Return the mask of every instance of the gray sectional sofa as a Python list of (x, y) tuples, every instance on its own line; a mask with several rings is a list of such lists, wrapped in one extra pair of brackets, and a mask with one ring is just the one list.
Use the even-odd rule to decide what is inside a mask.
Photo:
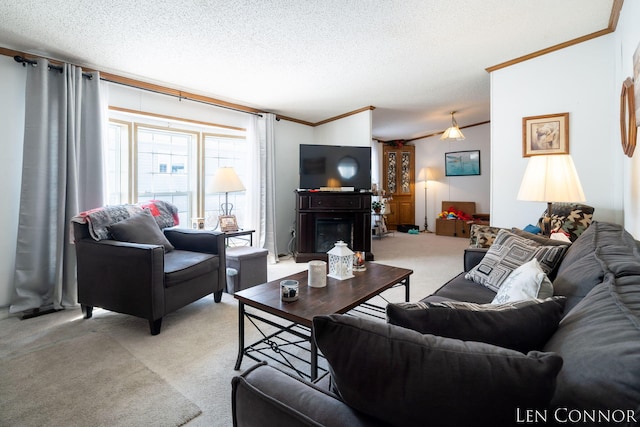
[[(315, 340), (330, 366), (330, 375), (317, 384), (302, 381), (265, 364), (257, 364), (232, 380), (233, 421), (235, 426), (397, 426), (420, 425), (446, 426), (475, 425), (640, 425), (640, 244), (619, 225), (595, 221), (574, 243), (564, 249), (546, 251), (549, 277), (553, 279), (554, 296), (497, 310), (488, 305), (497, 293), (465, 277), (484, 262), (485, 274), (496, 274), (497, 269), (485, 259), (486, 249), (468, 249), (465, 254), (465, 272), (454, 278), (432, 295), (417, 303), (391, 304), (387, 308), (387, 323), (348, 315), (321, 316), (314, 319)], [(550, 242), (519, 232), (533, 246), (550, 246)], [(549, 258), (559, 254), (561, 258), (554, 263)]]

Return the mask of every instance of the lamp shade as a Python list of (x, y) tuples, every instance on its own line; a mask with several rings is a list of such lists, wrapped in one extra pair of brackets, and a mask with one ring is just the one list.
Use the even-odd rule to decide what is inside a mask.
[(452, 126), (445, 130), (440, 139), (443, 140), (454, 140), (458, 141), (466, 139), (465, 137), (459, 128), (454, 116), (455, 111), (451, 113)]
[(209, 184), (208, 189), (209, 193), (223, 193), (244, 191), (246, 190), (244, 186), (235, 171), (232, 167), (220, 167), (216, 172), (212, 180)]
[(433, 169), (428, 167), (425, 167), (420, 169), (418, 176), (418, 181), (431, 181), (435, 179), (435, 174)]
[(525, 171), (517, 198), (518, 200), (548, 202), (585, 202), (585, 196), (572, 159), (570, 155), (543, 155), (530, 157), (529, 162)]

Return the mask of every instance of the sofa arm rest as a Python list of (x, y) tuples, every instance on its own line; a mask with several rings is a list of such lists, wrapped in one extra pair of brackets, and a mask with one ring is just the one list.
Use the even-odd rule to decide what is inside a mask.
[(183, 228), (167, 228), (162, 231), (175, 249), (212, 254), (218, 256), (220, 268), (218, 270), (218, 283), (221, 291), (224, 289), (226, 281), (226, 237), (224, 233), (216, 231), (195, 230)]
[(267, 425), (280, 426), (373, 426), (379, 424), (352, 409), (335, 396), (306, 381), (301, 380), (269, 366), (264, 362), (254, 366), (232, 380), (232, 400), (233, 422), (234, 427), (255, 427)]
[[(101, 307), (154, 320), (161, 316), (164, 310), (164, 246), (104, 240), (82, 239), (76, 242), (78, 299), (81, 304)], [(144, 300), (147, 304), (140, 304)]]
[(464, 271), (467, 272), (480, 263), (480, 262), (489, 249), (487, 248), (466, 248), (464, 254)]
[(203, 253), (216, 254), (224, 253), (225, 245), (225, 237), (224, 233), (213, 231), (194, 230), (183, 228), (168, 228), (163, 230), (164, 234), (170, 242), (176, 249)]

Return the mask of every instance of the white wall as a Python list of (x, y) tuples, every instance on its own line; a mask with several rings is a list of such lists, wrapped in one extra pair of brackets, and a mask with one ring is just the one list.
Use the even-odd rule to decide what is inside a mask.
[(360, 113), (356, 114), (318, 126), (314, 128), (314, 144), (331, 145), (364, 146), (371, 146), (372, 118), (372, 114), (371, 110), (367, 110)]
[(618, 97), (619, 91), (614, 64), (617, 50), (614, 35), (607, 35), (496, 71), (491, 74), (491, 139), (492, 143), (491, 212), (491, 225), (507, 227), (516, 226), (523, 227), (530, 223), (535, 223), (546, 207), (544, 203), (521, 201), (516, 200), (521, 180), (528, 160), (522, 157), (522, 117), (569, 112), (569, 147), (586, 196), (586, 204), (595, 207), (594, 219), (621, 223), (623, 219), (622, 163), (619, 134), (618, 113)]
[[(13, 294), (13, 281), (15, 262), (19, 207), (20, 199), (20, 188), (22, 169), (22, 144), (24, 132), (24, 120), (26, 73), (22, 66), (16, 63), (11, 57), (0, 55), (0, 141), (2, 141), (2, 168), (0, 168), (0, 201), (0, 222), (4, 230), (0, 245), (0, 307), (8, 306), (11, 302), (11, 298)], [(4, 310), (0, 314), (0, 318), (5, 317), (8, 311)]]
[[(461, 141), (445, 142), (440, 140), (440, 135), (422, 139), (412, 142), (416, 147), (416, 209), (415, 218), (416, 222), (423, 230), (425, 206), (425, 195), (423, 182), (419, 180), (419, 171), (428, 166), (436, 175), (434, 181), (429, 181), (427, 189), (427, 217), (430, 231), (435, 231), (435, 220), (442, 207), (442, 201), (476, 201), (476, 212), (489, 213), (490, 209), (491, 146), (490, 137), (490, 125), (486, 124), (463, 129), (466, 140)], [(455, 151), (467, 151), (470, 150), (480, 150), (481, 170), (481, 175), (477, 176), (448, 177), (445, 175), (444, 162), (445, 153)]]
[(313, 127), (284, 120), (279, 120), (276, 124), (275, 132), (276, 144), (275, 154), (276, 160), (276, 234), (278, 254), (290, 254), (290, 246), (292, 237), (291, 230), (295, 228), (295, 191), (299, 186), (299, 144), (314, 144)]
[(299, 187), (299, 144), (309, 144), (367, 146), (371, 146), (372, 115), (369, 110), (315, 127), (303, 125), (283, 120), (276, 123), (276, 201), (277, 205), (276, 220), (276, 229), (278, 254), (286, 254), (290, 252), (291, 229), (295, 226), (295, 197), (294, 190)]
[[(633, 77), (633, 54), (640, 44), (640, 25), (638, 25), (638, 17), (640, 17), (640, 1), (625, 1), (618, 24), (618, 28), (615, 34), (616, 72), (616, 85), (614, 94), (619, 95), (622, 83), (627, 77)], [(624, 219), (625, 227), (636, 239), (640, 239), (640, 148), (636, 147), (634, 155), (631, 159), (623, 155)], [(636, 79), (635, 83), (636, 89), (640, 84), (640, 80)], [(636, 99), (636, 108), (640, 107)]]

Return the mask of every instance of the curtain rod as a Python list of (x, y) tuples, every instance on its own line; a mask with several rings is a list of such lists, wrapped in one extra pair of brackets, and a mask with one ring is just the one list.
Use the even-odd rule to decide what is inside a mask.
[[(29, 59), (23, 57), (19, 55), (13, 57), (16, 62), (21, 63), (25, 68), (27, 64), (34, 66), (34, 67), (38, 65), (37, 60)], [(58, 71), (62, 73), (64, 67), (54, 65), (49, 63), (48, 68), (50, 70), (54, 70)], [(93, 79), (93, 75), (89, 73), (84, 73), (83, 71), (82, 75), (90, 80)]]
[[(125, 83), (119, 81), (111, 80), (102, 76), (101, 79), (102, 80), (112, 83), (147, 91), (164, 95), (177, 97), (180, 100), (187, 100), (217, 107), (231, 110), (243, 113), (252, 114), (262, 118), (264, 116), (259, 113), (250, 112), (237, 108), (221, 105), (214, 103), (188, 97), (181, 94), (175, 95), (161, 91)], [(16, 62), (21, 63), (25, 68), (27, 64), (34, 66), (38, 65), (37, 60), (26, 58), (20, 55), (16, 55), (13, 57)], [(51, 64), (47, 65), (49, 70), (54, 70), (62, 72), (64, 67)], [(89, 79), (93, 78), (92, 74), (83, 72), (83, 76)]]
[[(264, 117), (261, 113), (246, 111), (241, 109), (202, 100), (182, 95), (183, 94), (176, 95), (158, 90), (153, 89), (110, 79), (101, 75), (101, 80), (112, 83), (147, 91), (164, 95), (177, 97), (180, 100), (187, 100), (221, 108), (227, 109), (238, 112), (255, 115), (259, 117)], [(38, 60), (26, 58), (20, 55), (16, 55), (13, 57), (16, 62), (21, 63), (25, 68), (27, 64), (34, 66), (38, 66)], [(51, 64), (49, 64), (48, 69), (51, 70), (62, 72), (64, 67)], [(89, 79), (93, 78), (92, 74), (83, 72), (83, 76)], [(275, 119), (279, 120), (279, 116)]]
[(231, 110), (247, 114), (255, 115), (259, 117), (263, 117), (263, 115), (259, 113), (249, 111), (245, 111), (241, 109), (223, 105), (220, 105), (215, 103), (188, 97), (181, 94), (176, 95), (158, 90), (156, 90), (149, 88), (137, 86), (135, 85), (109, 79), (101, 76), (101, 80), (120, 85), (146, 91), (163, 95), (175, 97), (180, 100), (186, 100), (201, 103), (212, 106)]

